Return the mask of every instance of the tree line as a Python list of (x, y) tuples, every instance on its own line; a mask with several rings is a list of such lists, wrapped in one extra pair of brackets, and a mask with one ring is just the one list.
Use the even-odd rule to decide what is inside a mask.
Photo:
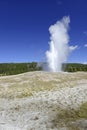
[[(38, 71), (42, 70), (42, 65), (38, 65), (38, 63), (37, 62), (33, 62), (31, 63), (0, 63), (0, 75), (11, 75), (18, 74), (26, 72), (34, 71)], [(62, 65), (62, 70), (66, 72), (73, 72), (82, 71), (86, 71), (87, 73), (87, 64), (72, 63), (67, 63)]]
[(63, 66), (62, 67), (65, 72), (72, 72), (83, 71), (87, 71), (87, 64), (74, 63), (66, 63), (68, 64), (63, 64)]
[(37, 71), (41, 70), (41, 67), (37, 65), (37, 62), (34, 62), (30, 63), (1, 63), (0, 66), (0, 75), (11, 75), (18, 74), (31, 71)]

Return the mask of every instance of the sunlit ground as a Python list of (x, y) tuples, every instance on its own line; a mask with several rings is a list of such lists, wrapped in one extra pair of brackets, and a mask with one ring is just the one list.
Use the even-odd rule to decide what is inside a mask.
[(59, 73), (39, 72), (28, 72), (30, 73), (26, 73), (12, 76), (4, 76), (0, 77), (0, 130), (86, 130), (87, 128), (87, 73), (85, 72), (69, 73), (63, 73), (65, 72)]

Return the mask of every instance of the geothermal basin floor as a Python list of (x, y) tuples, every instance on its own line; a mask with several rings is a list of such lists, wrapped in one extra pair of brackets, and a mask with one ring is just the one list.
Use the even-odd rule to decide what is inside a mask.
[(41, 72), (29, 72), (27, 73), (10, 76), (4, 76), (0, 77), (0, 130), (87, 130), (87, 73), (85, 72), (68, 73), (60, 72), (62, 73)]

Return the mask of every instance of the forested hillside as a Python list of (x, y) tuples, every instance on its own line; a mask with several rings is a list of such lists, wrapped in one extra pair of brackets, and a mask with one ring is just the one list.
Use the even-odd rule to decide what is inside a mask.
[(0, 75), (9, 75), (18, 74), (26, 72), (33, 71), (41, 70), (41, 67), (38, 67), (36, 62), (31, 62), (33, 63), (4, 63), (0, 64)]
[[(1, 63), (0, 66), (0, 75), (11, 75), (18, 74), (31, 71), (37, 71), (42, 70), (43, 65), (41, 65), (45, 63), (42, 63), (42, 64), (38, 66), (38, 63), (37, 62), (33, 62), (31, 63)], [(66, 63), (68, 64), (63, 64), (62, 66), (62, 70), (66, 72), (72, 72), (83, 71), (87, 71), (87, 64), (72, 63)]]
[(87, 71), (87, 64), (83, 64), (75, 63), (66, 63), (68, 64), (63, 64), (63, 70), (65, 71), (72, 72), (83, 71)]

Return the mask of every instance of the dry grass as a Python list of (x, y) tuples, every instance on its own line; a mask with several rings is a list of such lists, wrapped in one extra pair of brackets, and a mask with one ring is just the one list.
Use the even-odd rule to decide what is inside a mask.
[[(16, 130), (29, 130), (33, 129), (38, 130), (86, 130), (87, 126), (83, 122), (83, 121), (87, 120), (87, 86), (86, 88), (87, 82), (87, 73), (82, 72), (72, 73), (59, 73), (39, 72), (28, 72), (30, 73), (26, 73), (12, 76), (4, 76), (0, 77), (0, 130), (2, 129), (7, 130), (7, 126), (9, 126), (8, 130), (12, 130), (9, 125)], [(82, 122), (82, 125), (78, 122)], [(18, 129), (15, 128), (17, 127)]]
[(0, 77), (0, 98), (16, 98), (14, 97), (20, 98), (24, 97), (33, 96), (34, 93), (37, 92), (35, 93), (42, 91), (46, 91), (55, 90), (66, 87), (72, 87), (76, 85), (81, 84), (81, 81), (83, 84), (83, 80), (87, 80), (87, 73), (80, 72), (76, 73), (56, 73), (40, 72), (31, 72), (29, 73), (21, 74), (13, 76), (6, 76)]
[[(68, 130), (81, 130), (81, 125), (79, 124), (78, 126), (76, 122), (80, 121), (84, 119), (87, 120), (87, 102), (86, 102), (82, 104), (81, 105), (78, 109), (74, 110), (76, 109), (63, 109), (59, 108), (55, 110), (56, 112), (57, 113), (58, 113), (54, 119), (52, 121), (53, 127), (59, 128), (60, 127), (61, 128), (65, 126), (66, 126)], [(85, 127), (84, 130), (86, 130)], [(87, 123), (86, 126), (87, 128)]]

